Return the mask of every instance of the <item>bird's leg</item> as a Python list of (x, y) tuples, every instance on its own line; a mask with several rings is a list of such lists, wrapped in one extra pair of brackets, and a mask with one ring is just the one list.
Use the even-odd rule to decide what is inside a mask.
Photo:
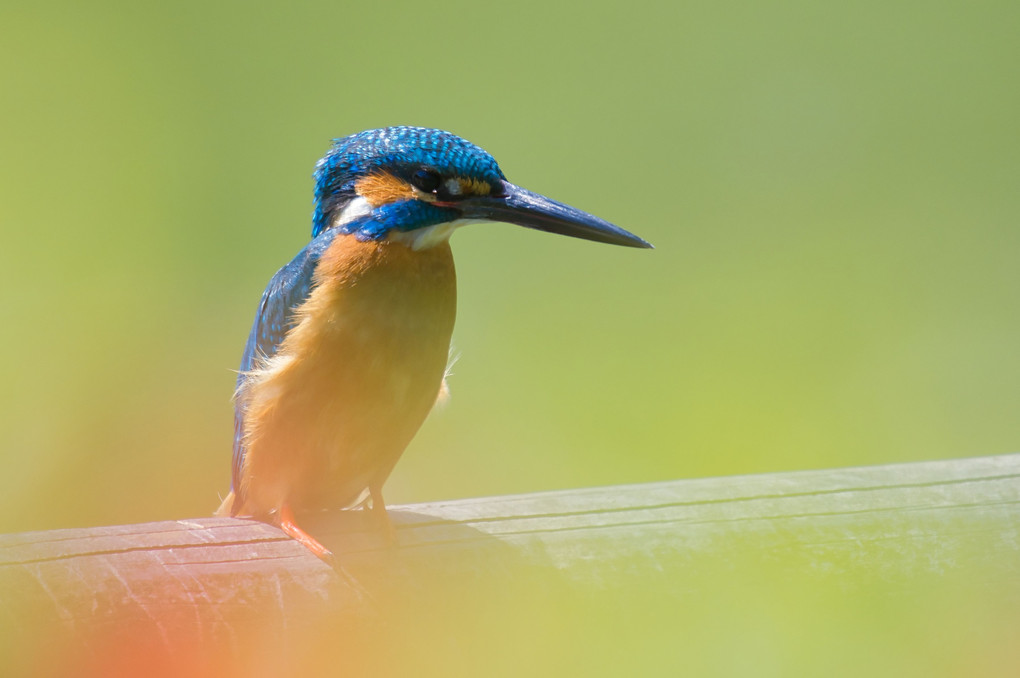
[(278, 514), (279, 526), (283, 532), (303, 545), (319, 558), (331, 566), (334, 564), (334, 556), (332, 552), (296, 524), (292, 510), (288, 503), (284, 503), (280, 508)]
[(394, 546), (397, 542), (396, 533), (395, 528), (387, 513), (381, 489), (381, 485), (370, 485), (369, 489), (372, 507), (372, 514), (376, 522), (383, 533), (385, 541), (388, 546)]

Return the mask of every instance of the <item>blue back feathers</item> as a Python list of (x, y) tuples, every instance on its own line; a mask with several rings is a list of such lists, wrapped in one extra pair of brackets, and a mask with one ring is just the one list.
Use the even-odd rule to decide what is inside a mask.
[[(355, 197), (355, 181), (376, 172), (386, 172), (406, 180), (417, 170), (423, 167), (433, 168), (443, 175), (479, 179), (493, 185), (505, 178), (496, 161), (483, 149), (449, 132), (421, 127), (398, 126), (365, 131), (334, 141), (329, 151), (317, 164), (314, 174), (315, 184), (312, 238), (329, 227), (334, 215)], [(383, 206), (368, 229), (358, 228), (344, 229), (371, 238), (383, 237), (389, 229), (399, 225), (406, 229), (412, 223), (417, 227), (441, 223), (449, 219), (450, 213), (442, 208), (418, 201)]]
[[(275, 274), (267, 286), (260, 301), (241, 361), (237, 384), (239, 390), (251, 371), (258, 368), (261, 362), (274, 356), (294, 321), (294, 312), (308, 297), (312, 288), (315, 269), (321, 257), (337, 235), (336, 229), (330, 229), (315, 238), (288, 263)], [(239, 483), (244, 456), (243, 436), (245, 415), (242, 400), (238, 400), (235, 409), (235, 428), (232, 485), (240, 500), (241, 487)]]

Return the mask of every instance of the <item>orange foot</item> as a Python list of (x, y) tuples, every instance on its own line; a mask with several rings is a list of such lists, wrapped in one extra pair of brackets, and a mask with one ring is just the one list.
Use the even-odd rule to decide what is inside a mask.
[(280, 508), (278, 513), (279, 525), (283, 532), (303, 545), (319, 558), (333, 567), (335, 561), (333, 553), (296, 524), (292, 510), (288, 504), (283, 504)]

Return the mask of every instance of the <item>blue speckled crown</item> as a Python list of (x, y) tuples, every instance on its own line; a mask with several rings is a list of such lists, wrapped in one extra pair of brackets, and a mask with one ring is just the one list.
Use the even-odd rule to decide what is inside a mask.
[(436, 129), (406, 126), (396, 126), (365, 131), (340, 139), (336, 139), (327, 154), (318, 162), (314, 173), (315, 185), (312, 236), (316, 236), (328, 226), (334, 212), (354, 197), (354, 183), (358, 178), (384, 168), (387, 172), (406, 178), (423, 165), (433, 167), (443, 174), (480, 179), (494, 185), (505, 178), (496, 161), (483, 149), (451, 133)]

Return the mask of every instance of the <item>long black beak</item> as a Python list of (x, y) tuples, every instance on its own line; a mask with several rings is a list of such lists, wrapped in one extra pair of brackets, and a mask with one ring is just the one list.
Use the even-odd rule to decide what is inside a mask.
[(653, 248), (651, 244), (631, 233), (595, 216), (520, 187), (504, 180), (491, 195), (469, 197), (459, 202), (458, 206), (463, 210), (462, 218), (510, 223), (547, 232), (616, 245), (640, 248)]

